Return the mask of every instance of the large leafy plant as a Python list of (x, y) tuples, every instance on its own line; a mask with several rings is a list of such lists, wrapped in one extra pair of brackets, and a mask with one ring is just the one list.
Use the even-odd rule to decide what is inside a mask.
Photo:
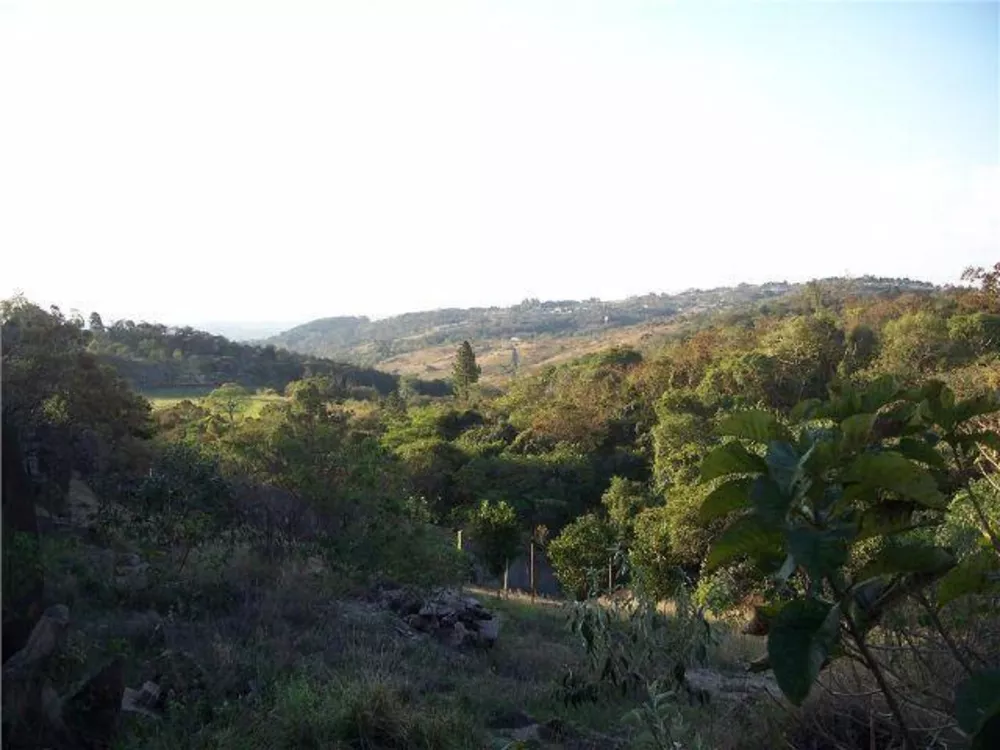
[[(795, 407), (788, 424), (763, 410), (732, 413), (719, 428), (729, 439), (705, 456), (701, 468), (702, 481), (715, 484), (699, 510), (703, 523), (726, 516), (733, 518), (714, 543), (705, 563), (710, 571), (745, 556), (777, 583), (779, 594), (758, 612), (768, 638), (767, 657), (755, 667), (772, 669), (783, 692), (795, 705), (803, 702), (821, 671), (838, 656), (848, 655), (868, 666), (911, 747), (901, 703), (870, 645), (877, 628), (889, 611), (911, 599), (922, 602), (932, 612), (957, 597), (996, 591), (1000, 552), (996, 531), (969, 485), (973, 464), (983, 445), (994, 450), (1000, 440), (995, 432), (976, 430), (976, 419), (1000, 409), (993, 395), (960, 401), (939, 381), (914, 389), (904, 389), (888, 376), (862, 390), (843, 385), (826, 401), (810, 400)], [(957, 691), (955, 714), (962, 729), (981, 743), (988, 743), (987, 735), (1000, 730), (1000, 700), (987, 689), (998, 684), (998, 673), (969, 669), (969, 678)], [(943, 523), (953, 496), (961, 490), (977, 510), (985, 541), (982, 551), (959, 561), (951, 549), (935, 544), (919, 530)]]

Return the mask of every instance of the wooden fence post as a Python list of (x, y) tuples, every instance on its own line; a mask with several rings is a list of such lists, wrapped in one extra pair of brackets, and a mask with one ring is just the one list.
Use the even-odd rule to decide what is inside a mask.
[(531, 602), (534, 603), (536, 595), (535, 566), (535, 545), (533, 539), (530, 543), (530, 554), (529, 558), (530, 572), (529, 574), (530, 578)]

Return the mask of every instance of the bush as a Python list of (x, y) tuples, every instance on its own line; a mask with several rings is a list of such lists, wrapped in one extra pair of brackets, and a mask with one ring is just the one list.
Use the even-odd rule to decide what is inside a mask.
[(469, 525), (471, 540), (491, 575), (498, 576), (503, 573), (509, 561), (517, 556), (521, 539), (520, 527), (517, 515), (512, 506), (505, 501), (493, 502), (484, 499), (471, 515)]
[(548, 558), (552, 565), (557, 579), (566, 591), (580, 600), (586, 599), (589, 594), (601, 590), (610, 561), (615, 540), (611, 527), (595, 514), (585, 514), (565, 527), (560, 535), (548, 545)]

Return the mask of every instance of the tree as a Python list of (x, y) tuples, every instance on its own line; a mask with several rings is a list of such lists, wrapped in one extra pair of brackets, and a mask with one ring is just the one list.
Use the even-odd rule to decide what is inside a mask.
[(94, 311), (89, 315), (89, 326), (90, 330), (96, 333), (104, 332), (104, 325), (101, 317), (98, 312)]
[(64, 495), (72, 470), (79, 471), (86, 475), (124, 468), (142, 460), (151, 428), (149, 403), (137, 394), (111, 369), (86, 350), (86, 332), (59, 314), (46, 312), (22, 298), (0, 302), (2, 350), (2, 407), (8, 429), (15, 430), (24, 450), (35, 455), (56, 496)]
[(458, 348), (453, 368), (453, 385), (457, 394), (463, 397), (467, 397), (470, 387), (478, 381), (481, 373), (481, 368), (476, 362), (476, 357), (470, 344), (466, 339)]
[[(960, 625), (949, 629), (942, 619), (942, 608), (959, 597), (981, 594), (985, 606), (999, 592), (995, 574), (1000, 570), (1000, 538), (967, 469), (996, 444), (996, 432), (974, 430), (979, 419), (1000, 412), (1000, 399), (990, 393), (960, 401), (941, 381), (930, 381), (920, 388), (904, 389), (892, 377), (882, 377), (861, 391), (845, 384), (827, 402), (809, 401), (797, 406), (790, 426), (764, 411), (739, 412), (720, 423), (719, 434), (734, 439), (715, 448), (701, 463), (702, 480), (714, 487), (698, 511), (702, 523), (729, 516), (732, 520), (715, 540), (704, 564), (708, 572), (745, 557), (781, 587), (758, 612), (768, 639), (768, 659), (759, 666), (772, 669), (779, 687), (793, 704), (802, 704), (822, 670), (845, 653), (869, 670), (900, 729), (907, 749), (919, 746), (901, 702), (904, 695), (917, 693), (888, 668), (877, 631), (909, 630), (904, 612), (911, 603), (921, 606), (934, 629), (925, 629), (932, 649), (949, 655), (968, 678), (954, 687), (954, 700), (925, 694), (915, 704), (947, 716), (950, 711), (975, 747), (987, 747), (1000, 730), (999, 671), (984, 669), (988, 662), (969, 638), (959, 648)], [(953, 548), (939, 546), (928, 532), (953, 514), (959, 488), (980, 522), (981, 550), (962, 560)], [(815, 420), (824, 420), (826, 426), (816, 429)]]
[(989, 270), (982, 267), (967, 267), (963, 273), (962, 280), (979, 283), (980, 287), (979, 295), (985, 307), (991, 312), (1000, 312), (1000, 261)]
[(599, 582), (603, 582), (610, 563), (614, 542), (614, 533), (610, 526), (597, 515), (592, 513), (581, 516), (566, 526), (559, 535), (549, 544), (548, 555), (556, 576), (562, 586), (579, 600), (583, 600), (601, 587)]
[(644, 484), (618, 476), (613, 476), (609, 486), (602, 496), (601, 502), (608, 514), (609, 521), (620, 540), (627, 541), (631, 539), (636, 518), (643, 510), (653, 504)]
[(207, 403), (225, 413), (231, 426), (235, 423), (236, 415), (243, 412), (250, 403), (250, 394), (243, 386), (233, 383), (227, 383), (212, 391), (206, 398)]
[(949, 338), (948, 327), (944, 318), (931, 312), (918, 312), (906, 314), (887, 323), (884, 328), (882, 349), (878, 364), (884, 372), (909, 376), (933, 370), (945, 361), (950, 351), (952, 342)]
[(470, 516), (470, 530), (473, 543), (491, 574), (498, 577), (504, 573), (509, 562), (518, 553), (521, 537), (517, 515), (513, 507), (505, 501), (491, 502), (484, 499)]

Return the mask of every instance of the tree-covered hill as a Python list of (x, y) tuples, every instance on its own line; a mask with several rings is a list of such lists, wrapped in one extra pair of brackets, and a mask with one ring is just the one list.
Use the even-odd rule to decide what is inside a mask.
[[(272, 344), (258, 345), (234, 342), (224, 337), (189, 327), (172, 327), (155, 323), (121, 320), (105, 325), (99, 313), (92, 313), (86, 322), (79, 315), (67, 318), (55, 307), (50, 314), (78, 329), (88, 351), (101, 362), (111, 366), (137, 390), (145, 392), (161, 389), (170, 389), (180, 392), (187, 388), (200, 391), (226, 383), (237, 383), (249, 388), (272, 388), (282, 392), (289, 383), (308, 377), (326, 377), (342, 389), (372, 389), (373, 395), (386, 395), (398, 387), (398, 377), (376, 369), (290, 352)], [(441, 396), (445, 391), (431, 387), (432, 392)], [(31, 305), (22, 299), (18, 305)], [(420, 383), (413, 385), (420, 392)]]
[[(809, 292), (810, 285), (777, 282), (758, 285), (747, 284), (709, 290), (689, 290), (675, 295), (653, 293), (616, 301), (603, 301), (598, 299), (542, 301), (533, 298), (511, 307), (448, 309), (408, 313), (377, 320), (361, 317), (333, 317), (314, 320), (267, 339), (265, 343), (302, 353), (370, 366), (426, 350), (427, 371), (415, 373), (404, 361), (392, 361), (392, 369), (434, 377), (434, 349), (472, 340), (489, 349), (503, 348), (512, 337), (528, 341), (543, 339), (572, 340), (573, 345), (645, 324), (670, 322), (681, 317), (788, 301)], [(856, 279), (828, 279), (817, 282), (827, 294), (846, 295), (896, 294), (904, 292), (931, 292), (934, 285), (919, 281), (868, 276)]]

